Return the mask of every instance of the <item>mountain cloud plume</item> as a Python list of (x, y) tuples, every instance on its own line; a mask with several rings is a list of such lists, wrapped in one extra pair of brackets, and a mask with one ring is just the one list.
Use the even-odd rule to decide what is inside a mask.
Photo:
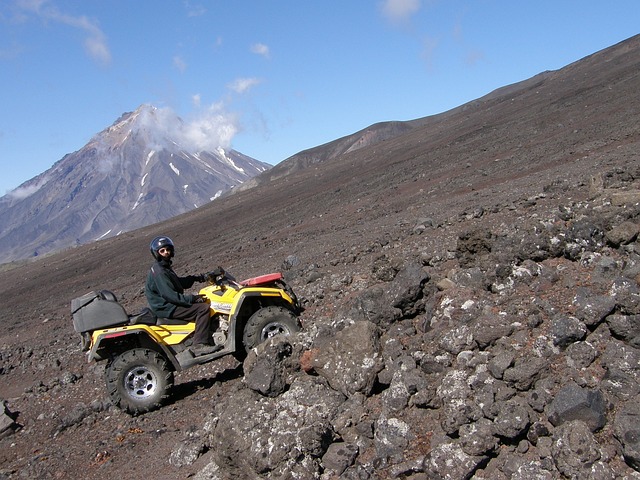
[(140, 113), (134, 128), (139, 131), (143, 130), (150, 134), (150, 147), (160, 150), (166, 148), (166, 138), (171, 138), (178, 143), (181, 148), (190, 151), (214, 151), (220, 147), (229, 148), (234, 137), (239, 132), (238, 121), (236, 116), (225, 111), (221, 104), (213, 104), (185, 121), (181, 120), (172, 109), (167, 107), (161, 108), (146, 108), (140, 109)]

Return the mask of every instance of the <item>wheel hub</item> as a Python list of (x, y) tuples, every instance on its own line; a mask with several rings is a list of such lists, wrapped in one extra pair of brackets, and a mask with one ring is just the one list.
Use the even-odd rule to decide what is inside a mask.
[(130, 396), (137, 399), (145, 398), (154, 394), (158, 384), (156, 377), (153, 372), (146, 368), (142, 367), (134, 367), (124, 376), (125, 390)]
[(277, 335), (286, 334), (290, 334), (289, 330), (286, 326), (279, 322), (271, 322), (264, 326), (261, 333), (261, 341), (264, 341), (268, 339)]

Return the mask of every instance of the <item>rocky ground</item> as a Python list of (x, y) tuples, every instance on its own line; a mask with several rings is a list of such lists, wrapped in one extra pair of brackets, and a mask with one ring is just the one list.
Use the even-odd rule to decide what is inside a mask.
[[(3, 329), (0, 335), (0, 396), (5, 407), (0, 426), (0, 478), (174, 478), (469, 479), (640, 478), (640, 245), (640, 171), (637, 86), (603, 97), (608, 79), (581, 90), (573, 83), (538, 85), (524, 94), (563, 100), (567, 119), (543, 117), (531, 102), (525, 110), (509, 97), (448, 116), (449, 127), (433, 125), (411, 135), (345, 156), (223, 200), (157, 227), (153, 227), (9, 268), (0, 273), (0, 293), (3, 299)], [(103, 365), (87, 363), (71, 323), (69, 300), (92, 290), (110, 288), (130, 313), (144, 307), (142, 287), (149, 264), (148, 241), (159, 232), (171, 235), (178, 246), (176, 270), (192, 274), (220, 264), (241, 279), (280, 269), (304, 302), (303, 333), (264, 343), (241, 364), (230, 357), (179, 373), (170, 404), (156, 411), (133, 417), (112, 406), (104, 390)], [(591, 80), (612, 72), (611, 61), (604, 70), (589, 70)], [(593, 114), (581, 116), (587, 96)], [(586, 79), (574, 64), (568, 73)], [(561, 119), (564, 134), (555, 136)]]

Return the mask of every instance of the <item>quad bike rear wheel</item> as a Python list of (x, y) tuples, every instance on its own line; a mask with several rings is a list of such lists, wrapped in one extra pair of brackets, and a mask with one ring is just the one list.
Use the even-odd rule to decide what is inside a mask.
[(245, 326), (243, 334), (243, 343), (247, 352), (261, 343), (274, 336), (279, 335), (289, 335), (300, 331), (300, 326), (294, 314), (289, 310), (285, 308), (277, 306), (270, 306), (261, 309), (256, 312), (250, 317)]
[(154, 350), (138, 348), (123, 352), (114, 358), (108, 363), (105, 373), (107, 390), (114, 404), (131, 414), (140, 414), (159, 408), (168, 398), (174, 382), (173, 372), (169, 367), (167, 360), (160, 354)]

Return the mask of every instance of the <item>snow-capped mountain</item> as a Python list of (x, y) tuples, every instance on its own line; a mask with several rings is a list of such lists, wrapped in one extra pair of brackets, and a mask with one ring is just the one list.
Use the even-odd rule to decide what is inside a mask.
[[(217, 147), (212, 150), (195, 150), (185, 131), (183, 122), (175, 115), (145, 104), (133, 112), (123, 114), (115, 123), (92, 138), (83, 148), (62, 158), (48, 170), (28, 181), (0, 199), (0, 263), (36, 256), (71, 246), (88, 243), (158, 222), (198, 207), (213, 200), (224, 192), (272, 167), (235, 151)], [(196, 132), (200, 137), (208, 133), (204, 128)]]

